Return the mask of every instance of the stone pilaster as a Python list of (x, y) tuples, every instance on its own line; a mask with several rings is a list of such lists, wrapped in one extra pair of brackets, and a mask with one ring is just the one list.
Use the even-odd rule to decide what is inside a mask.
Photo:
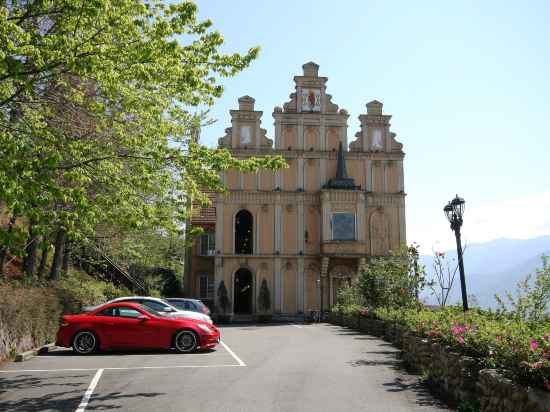
[(274, 311), (277, 313), (281, 313), (283, 304), (282, 276), (281, 269), (281, 258), (275, 258), (274, 263)]
[(297, 166), (298, 180), (297, 178), (298, 185), (298, 189), (304, 189), (305, 185), (304, 178), (304, 159), (303, 157), (299, 157), (297, 162)]
[(320, 162), (319, 167), (319, 187), (323, 187), (325, 184), (327, 180), (326, 175), (326, 165), (327, 159), (323, 157), (321, 157), (319, 161)]
[(297, 296), (297, 313), (304, 313), (305, 307), (305, 282), (304, 265), (304, 261), (303, 257), (298, 257), (297, 278), (296, 290)]

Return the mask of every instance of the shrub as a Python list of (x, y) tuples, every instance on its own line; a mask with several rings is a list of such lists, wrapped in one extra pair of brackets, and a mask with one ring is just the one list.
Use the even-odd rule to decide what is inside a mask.
[(528, 275), (524, 280), (518, 282), (515, 297), (511, 292), (507, 292), (506, 295), (508, 302), (506, 302), (499, 295), (495, 295), (499, 308), (500, 312), (518, 321), (536, 323), (549, 319), (550, 299), (550, 267), (547, 256), (542, 255), (542, 268), (536, 269), (533, 281), (531, 281), (532, 275)]
[(439, 310), (396, 308), (379, 308), (375, 310), (376, 316), (382, 320), (398, 322), (414, 333), (450, 347), (452, 351), (477, 358), (481, 367), (499, 369), (504, 375), (521, 384), (550, 390), (550, 322), (541, 322), (537, 324), (529, 324), (494, 313), (475, 309), (464, 314), (459, 306), (443, 308)]
[(17, 352), (25, 351), (54, 341), (62, 314), (76, 313), (80, 311), (83, 306), (99, 304), (119, 296), (132, 294), (128, 289), (106, 282), (95, 279), (81, 272), (73, 271), (69, 275), (57, 282), (45, 283), (32, 283), (28, 280), (0, 283), (0, 294), (2, 298), (0, 305), (0, 359), (12, 358)]
[(399, 250), (391, 255), (372, 259), (363, 271), (359, 273), (357, 286), (366, 303), (371, 307), (377, 307), (390, 306), (401, 307), (415, 305), (418, 301), (418, 295), (425, 282), (424, 269), (418, 262), (418, 249), (415, 245), (408, 247), (404, 246)]
[(0, 283), (0, 292), (2, 299), (0, 306), (0, 359), (12, 358), (18, 352), (25, 351), (54, 340), (63, 308), (54, 289), (50, 287), (31, 287), (24, 285), (5, 283)]

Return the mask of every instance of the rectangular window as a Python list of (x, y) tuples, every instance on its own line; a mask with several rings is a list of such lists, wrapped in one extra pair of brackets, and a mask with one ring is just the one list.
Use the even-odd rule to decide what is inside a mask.
[(200, 275), (199, 280), (199, 298), (204, 299), (213, 299), (214, 295), (214, 276), (210, 274), (203, 274), (205, 275)]
[(355, 218), (355, 214), (351, 213), (334, 213), (332, 217), (331, 223), (332, 229), (332, 240), (356, 240)]
[(204, 256), (213, 256), (215, 253), (215, 232), (204, 233), (204, 234), (200, 236), (199, 243), (199, 255)]

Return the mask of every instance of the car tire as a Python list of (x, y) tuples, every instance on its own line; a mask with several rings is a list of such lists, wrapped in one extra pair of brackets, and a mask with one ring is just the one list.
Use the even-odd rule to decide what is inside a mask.
[(190, 353), (196, 350), (199, 345), (198, 337), (196, 333), (190, 330), (182, 330), (177, 332), (174, 338), (174, 346), (177, 352), (182, 353)]
[(99, 342), (97, 336), (92, 332), (87, 330), (78, 332), (74, 337), (72, 347), (75, 352), (80, 355), (88, 355), (92, 353), (96, 352), (99, 346)]

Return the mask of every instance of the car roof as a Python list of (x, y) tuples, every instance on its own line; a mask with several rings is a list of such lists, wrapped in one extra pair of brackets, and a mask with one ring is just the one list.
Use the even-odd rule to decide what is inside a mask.
[(202, 301), (198, 299), (186, 298), (168, 298), (164, 299), (168, 301), (189, 301), (193, 302), (202, 303)]
[(107, 303), (102, 305), (98, 307), (92, 312), (90, 312), (90, 314), (94, 314), (103, 310), (108, 309), (114, 307), (128, 307), (136, 309), (143, 313), (143, 311), (147, 312), (140, 304), (129, 302), (110, 302), (112, 303)]
[(154, 297), (142, 296), (128, 296), (126, 297), (122, 297), (116, 298), (110, 301), (108, 301), (112, 303), (130, 300), (135, 300), (139, 299), (142, 300), (146, 300), (158, 302), (166, 304), (166, 301), (163, 299)]

